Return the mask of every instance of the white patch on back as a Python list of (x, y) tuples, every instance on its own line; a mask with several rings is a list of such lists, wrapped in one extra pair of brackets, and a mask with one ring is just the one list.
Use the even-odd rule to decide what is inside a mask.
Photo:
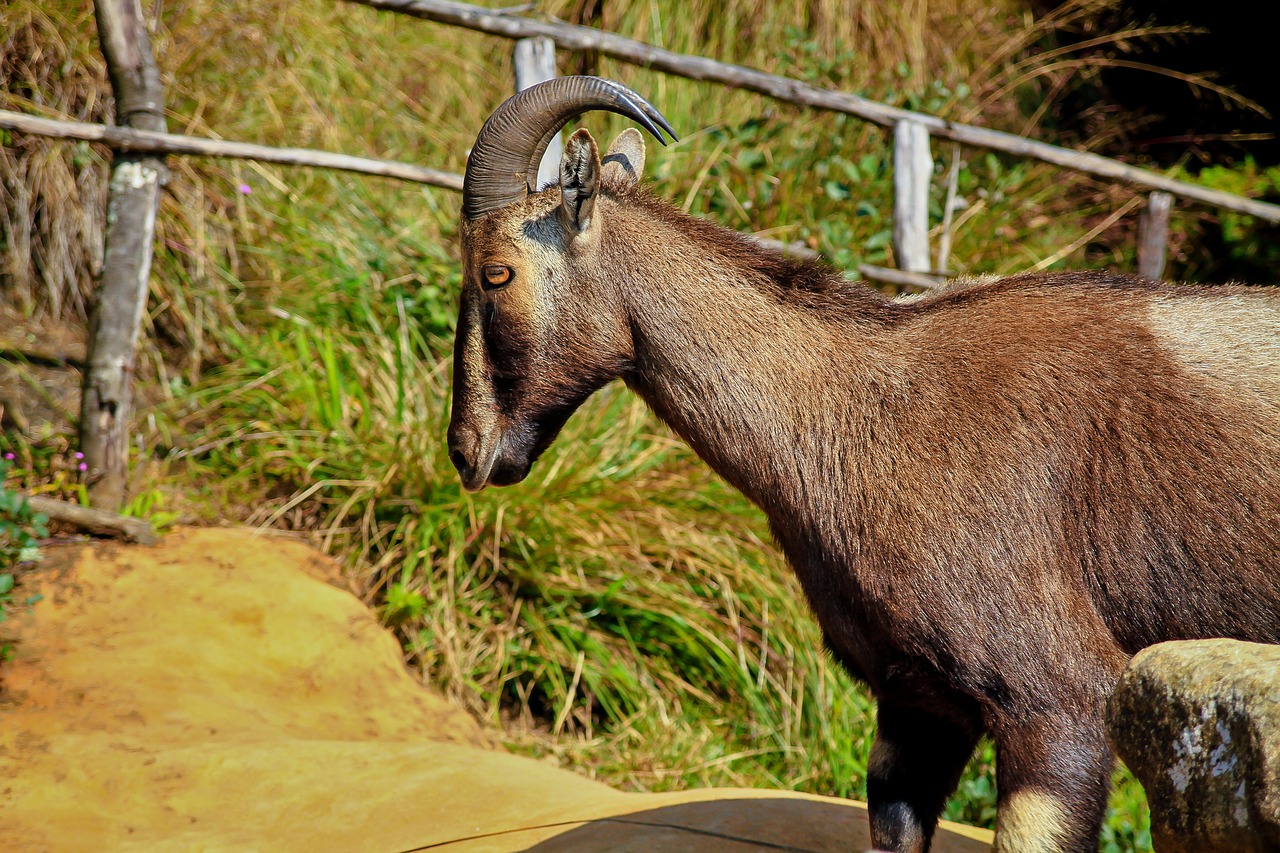
[(1231, 400), (1264, 410), (1280, 432), (1280, 290), (1274, 295), (1262, 289), (1229, 295), (1175, 296), (1152, 299), (1148, 320), (1152, 329), (1178, 363), (1188, 372)]

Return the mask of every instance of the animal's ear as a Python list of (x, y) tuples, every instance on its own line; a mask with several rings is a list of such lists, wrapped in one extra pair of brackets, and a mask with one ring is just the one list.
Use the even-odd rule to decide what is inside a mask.
[(597, 144), (587, 130), (583, 128), (576, 131), (566, 142), (560, 165), (560, 173), (562, 196), (561, 215), (566, 226), (573, 234), (581, 234), (591, 226), (600, 182), (601, 162)]
[(614, 139), (602, 161), (602, 183), (625, 189), (637, 183), (643, 171), (646, 153), (643, 135), (636, 128), (628, 128)]

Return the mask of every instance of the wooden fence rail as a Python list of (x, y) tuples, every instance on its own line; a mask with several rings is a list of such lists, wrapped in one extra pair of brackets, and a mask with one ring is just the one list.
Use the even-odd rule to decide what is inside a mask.
[(34, 135), (106, 143), (114, 152), (198, 155), (325, 168), (393, 178), (426, 184), (456, 191), (462, 190), (462, 175), (400, 162), (367, 158), (310, 149), (277, 147), (173, 133), (137, 130), (129, 128), (43, 118), (0, 109), (0, 127)]
[(1246, 213), (1271, 222), (1280, 222), (1280, 206), (1177, 180), (1095, 154), (1063, 148), (1000, 131), (952, 122), (935, 116), (885, 105), (845, 92), (821, 88), (790, 78), (697, 56), (681, 54), (604, 31), (556, 21), (544, 21), (447, 0), (347, 0), (359, 4), (513, 39), (547, 36), (563, 49), (594, 51), (628, 63), (691, 79), (714, 82), (763, 94), (793, 104), (847, 114), (888, 127), (905, 120), (924, 126), (932, 137), (952, 140), (963, 144), (1039, 160), (1095, 176), (1154, 190), (1161, 190), (1211, 206)]

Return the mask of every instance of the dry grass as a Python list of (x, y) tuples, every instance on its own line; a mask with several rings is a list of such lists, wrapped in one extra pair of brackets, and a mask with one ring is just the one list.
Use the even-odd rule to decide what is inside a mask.
[[(0, 147), (0, 246), (4, 249), (0, 272), (0, 286), (29, 313), (43, 306), (55, 317), (84, 317), (94, 275), (101, 261), (106, 182), (101, 155), (87, 146), (56, 143), (29, 137), (11, 139), (0, 134), (5, 144)], [(89, 44), (66, 39), (68, 22), (72, 30), (84, 28), (88, 15), (82, 12), (78, 21), (66, 22), (28, 4), (12, 4), (0, 10), (0, 107), (52, 117), (86, 121), (102, 121), (109, 106), (104, 97), (105, 63)]]

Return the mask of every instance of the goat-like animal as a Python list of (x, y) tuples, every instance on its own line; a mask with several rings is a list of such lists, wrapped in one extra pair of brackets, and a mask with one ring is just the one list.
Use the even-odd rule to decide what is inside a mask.
[(597, 107), (627, 114), (659, 136), (663, 118), (633, 91), (595, 78), (561, 78), (515, 96), (497, 110), (480, 133), (467, 168), (461, 233), (464, 272), (454, 369), (450, 454), (467, 489), (518, 483), (574, 410), (597, 389), (619, 376), (717, 472), (763, 508), (820, 624), (831, 653), (878, 698), (879, 724), (867, 772), (873, 841), (888, 851), (927, 851), (940, 812), (982, 733), (993, 735), (998, 755), (997, 851), (1095, 851), (1114, 761), (1104, 730), (1103, 703), (1130, 655), (1160, 640), (1215, 637), (1280, 643), (1280, 288), (1174, 286), (1112, 273), (1042, 274), (967, 283), (923, 298), (890, 300), (818, 264), (788, 259), (722, 227), (682, 214), (637, 185), (645, 155), (640, 133), (626, 130), (602, 158), (590, 134), (579, 129), (566, 144), (559, 185), (538, 191), (532, 182), (548, 139), (572, 117)]

